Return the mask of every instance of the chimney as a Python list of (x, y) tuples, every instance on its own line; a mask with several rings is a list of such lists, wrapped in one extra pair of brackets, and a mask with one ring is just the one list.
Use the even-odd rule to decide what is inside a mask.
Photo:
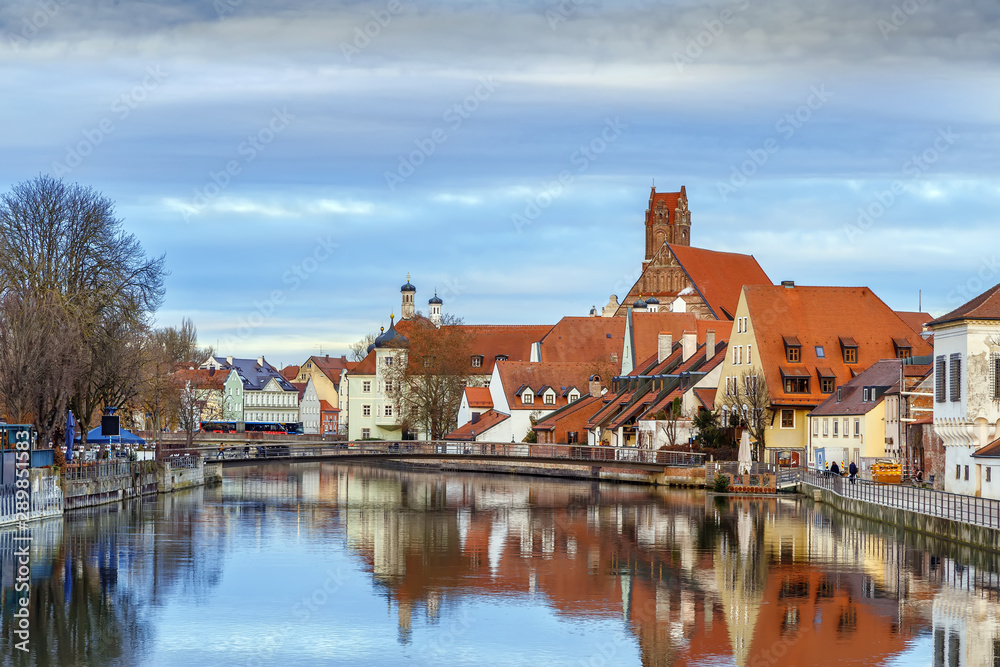
[(265, 357), (261, 356), (257, 358), (257, 365), (261, 367), (265, 366), (264, 365), (264, 358)]
[(658, 363), (662, 363), (672, 352), (672, 334), (669, 332), (660, 332), (658, 335), (658, 356), (657, 354)]
[(715, 335), (715, 331), (710, 329), (706, 331), (706, 361), (710, 360), (714, 357), (716, 344)]
[(589, 378), (589, 393), (591, 397), (597, 397), (601, 395), (601, 391), (602, 387), (600, 379), (598, 375), (594, 375)]
[(347, 359), (346, 355), (342, 355), (341, 357), (341, 361), (345, 363), (346, 363)]
[(788, 280), (783, 280), (785, 281), (781, 281), (781, 286), (787, 288), (793, 288), (796, 286), (795, 285), (794, 281)]
[(697, 334), (694, 332), (687, 332), (687, 331), (682, 334), (682, 361), (686, 361), (693, 356), (697, 348)]
[(232, 365), (233, 361), (233, 356), (227, 356), (226, 359), (228, 365)]

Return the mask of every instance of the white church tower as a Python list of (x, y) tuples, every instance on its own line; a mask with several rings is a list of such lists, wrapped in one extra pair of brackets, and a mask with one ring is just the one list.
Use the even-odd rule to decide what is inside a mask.
[(407, 281), (400, 289), (402, 299), (401, 310), (401, 321), (415, 318), (415, 296), (416, 290), (415, 286), (410, 283), (410, 275), (407, 273)]
[(443, 303), (442, 299), (437, 294), (435, 289), (435, 296), (428, 300), (429, 313), (429, 317), (434, 326), (440, 328), (442, 321), (442, 315), (441, 311)]

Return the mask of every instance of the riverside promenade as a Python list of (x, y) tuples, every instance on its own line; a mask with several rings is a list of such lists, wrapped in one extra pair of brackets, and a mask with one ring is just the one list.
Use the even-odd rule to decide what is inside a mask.
[(795, 474), (798, 491), (820, 502), (824, 502), (844, 512), (982, 548), (1000, 551), (1000, 501), (964, 495), (907, 485), (882, 484), (860, 479), (853, 484), (846, 478), (820, 473), (806, 469), (798, 469)]

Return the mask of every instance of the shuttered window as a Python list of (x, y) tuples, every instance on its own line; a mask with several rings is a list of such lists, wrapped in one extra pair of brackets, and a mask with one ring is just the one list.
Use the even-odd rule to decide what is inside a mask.
[(992, 390), (992, 396), (994, 400), (1000, 400), (1000, 354), (993, 353), (991, 354), (989, 371), (990, 375), (989, 379)]
[(956, 402), (961, 400), (961, 353), (955, 353), (950, 355), (950, 401)]
[(943, 355), (936, 356), (935, 365), (935, 398), (936, 402), (941, 403), (945, 402), (946, 374), (946, 361)]

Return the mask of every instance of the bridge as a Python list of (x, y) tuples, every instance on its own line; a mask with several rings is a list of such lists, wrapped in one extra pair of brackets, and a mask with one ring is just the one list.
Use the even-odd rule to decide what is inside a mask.
[(704, 466), (705, 454), (692, 452), (660, 451), (630, 447), (520, 443), (432, 441), (361, 441), (353, 442), (325, 440), (318, 436), (274, 436), (249, 439), (235, 434), (217, 434), (200, 437), (190, 449), (172, 433), (173, 437), (161, 439), (160, 457), (176, 452), (198, 453), (210, 461), (221, 461), (224, 466), (246, 465), (266, 461), (304, 461), (415, 460), (486, 461), (513, 463), (570, 464), (600, 468), (620, 468), (662, 473), (668, 468), (699, 468)]

